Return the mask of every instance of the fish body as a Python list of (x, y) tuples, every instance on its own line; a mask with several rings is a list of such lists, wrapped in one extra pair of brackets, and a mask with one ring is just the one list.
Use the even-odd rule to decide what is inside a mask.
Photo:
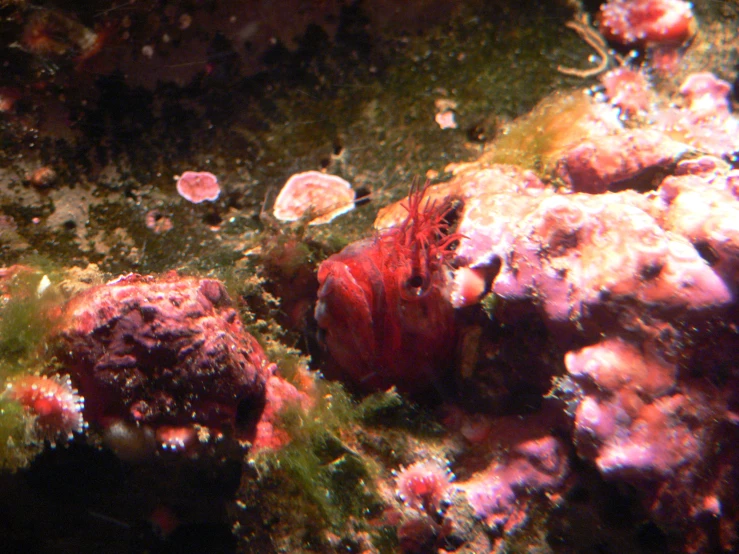
[(448, 262), (453, 253), (450, 247), (457, 237), (449, 232), (445, 217), (450, 210), (448, 205), (439, 206), (423, 201), (424, 189), (411, 193), (407, 204), (408, 218), (397, 227), (381, 231), (376, 236), (353, 243), (321, 264), (318, 271), (319, 289), (315, 315), (334, 368), (327, 371), (328, 375), (345, 381), (361, 391), (384, 390), (395, 385), (400, 392), (419, 394), (430, 389), (443, 387), (446, 371), (453, 355), (456, 339), (455, 314), (447, 293), (450, 282)]

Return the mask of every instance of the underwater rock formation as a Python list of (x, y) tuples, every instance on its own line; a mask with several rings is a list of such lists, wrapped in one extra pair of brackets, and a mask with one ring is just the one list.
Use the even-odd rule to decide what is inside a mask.
[(89, 423), (104, 426), (119, 419), (154, 426), (199, 424), (216, 428), (230, 427), (247, 436), (252, 434), (264, 406), (266, 382), (274, 370), (257, 341), (245, 331), (222, 283), (216, 280), (180, 276), (173, 272), (159, 278), (132, 274), (103, 285), (93, 287), (73, 297), (65, 306), (61, 321), (50, 337), (59, 361), (85, 399), (85, 416)]
[[(452, 180), (429, 188), (428, 197), (438, 202), (457, 202), (459, 240), (452, 262), (455, 282), (448, 300), (458, 307), (471, 304), (457, 301), (455, 293), (469, 286), (470, 274), (500, 264), (500, 270), (486, 287), (497, 300), (494, 317), (507, 325), (540, 318), (563, 357), (566, 374), (557, 377), (556, 363), (550, 366), (555, 385), (552, 394), (563, 400), (573, 426), (571, 439), (579, 458), (592, 464), (605, 482), (628, 483), (645, 513), (663, 529), (678, 532), (698, 546), (715, 539), (730, 545), (733, 535), (738, 450), (720, 437), (736, 437), (736, 402), (739, 386), (735, 354), (739, 347), (737, 293), (739, 286), (739, 176), (722, 158), (696, 154), (690, 147), (653, 129), (626, 129), (608, 135), (608, 140), (634, 145), (648, 137), (648, 155), (636, 156), (599, 139), (590, 141), (598, 155), (618, 157), (616, 165), (600, 162), (580, 146), (564, 148), (561, 160), (589, 162), (591, 170), (580, 172), (577, 186), (554, 188), (523, 169), (482, 161), (453, 167)], [(510, 490), (485, 504), (472, 484), (483, 479), (484, 471), (456, 484), (493, 527), (498, 503), (521, 496)], [(476, 368), (463, 367), (458, 371), (477, 374), (478, 383), (505, 382), (491, 373), (497, 369), (485, 358), (501, 346), (483, 334)], [(375, 226), (384, 229), (399, 224), (402, 212), (398, 203), (380, 211)], [(530, 487), (557, 492), (561, 479), (537, 481)], [(484, 434), (500, 438), (500, 419), (491, 421)], [(499, 488), (508, 469), (488, 470)], [(652, 179), (629, 179), (631, 165)], [(709, 519), (721, 528), (718, 536), (706, 528)], [(467, 384), (466, 392), (480, 387)]]

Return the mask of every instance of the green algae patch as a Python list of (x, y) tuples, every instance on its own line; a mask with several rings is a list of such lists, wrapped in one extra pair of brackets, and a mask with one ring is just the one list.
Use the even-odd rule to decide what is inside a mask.
[(0, 370), (0, 375), (4, 376), (22, 367), (24, 359), (37, 356), (46, 334), (53, 323), (52, 309), (60, 300), (54, 290), (46, 287), (50, 280), (46, 274), (24, 266), (18, 266), (17, 271), (7, 282), (0, 284), (4, 298), (0, 304), (0, 357), (5, 363), (5, 369)]
[(375, 485), (379, 471), (375, 461), (354, 447), (358, 406), (340, 384), (317, 380), (313, 408), (306, 410), (294, 405), (283, 410), (276, 425), (290, 437), (290, 443), (278, 450), (259, 452), (251, 462), (256, 472), (256, 480), (241, 486), (246, 507), (256, 503), (286, 526), (282, 535), (296, 544), (314, 544), (318, 550), (326, 547), (327, 532), (341, 535), (358, 526), (368, 532), (367, 518), (380, 513), (382, 503)]
[(27, 466), (31, 459), (39, 453), (44, 445), (32, 440), (30, 436), (33, 425), (33, 418), (27, 414), (25, 410), (19, 403), (4, 397), (0, 393), (0, 470), (15, 470)]
[(377, 392), (366, 397), (357, 407), (357, 414), (363, 425), (374, 427), (399, 430), (409, 432), (415, 436), (429, 438), (437, 438), (444, 435), (445, 430), (426, 410), (404, 398), (393, 388), (387, 391)]
[(483, 155), (481, 161), (488, 163), (510, 164), (533, 170), (546, 177), (554, 169), (554, 165), (566, 148), (587, 135), (593, 118), (588, 116), (593, 113), (594, 99), (580, 91), (569, 93), (556, 93), (545, 98), (529, 113), (511, 122)]

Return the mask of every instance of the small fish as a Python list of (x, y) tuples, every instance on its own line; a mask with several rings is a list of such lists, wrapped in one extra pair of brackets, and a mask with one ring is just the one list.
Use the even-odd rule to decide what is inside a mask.
[(402, 224), (350, 245), (321, 264), (318, 272), (319, 288), (315, 316), (323, 335), (323, 341), (335, 367), (326, 369), (327, 375), (340, 379), (362, 391), (384, 390), (394, 386), (401, 392), (419, 395), (434, 388), (441, 389), (455, 348), (456, 331), (454, 310), (449, 300), (450, 272), (449, 262), (454, 255), (453, 245), (461, 236), (450, 232), (447, 218), (452, 210), (451, 203), (438, 204), (425, 199), (426, 187), (412, 189), (405, 208), (409, 212)]

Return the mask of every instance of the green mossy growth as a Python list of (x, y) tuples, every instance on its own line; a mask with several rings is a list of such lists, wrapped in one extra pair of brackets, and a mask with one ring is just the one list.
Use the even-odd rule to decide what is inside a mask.
[(352, 517), (363, 519), (380, 508), (380, 502), (374, 483), (378, 471), (373, 461), (350, 446), (354, 427), (358, 415), (357, 406), (340, 384), (322, 381), (317, 384), (316, 405), (307, 412), (296, 406), (285, 409), (280, 415), (279, 427), (289, 434), (291, 442), (280, 450), (259, 455), (255, 461), (261, 475), (282, 474), (295, 486), (307, 508), (316, 510), (324, 528), (341, 531)]
[(494, 320), (496, 311), (501, 304), (500, 297), (495, 294), (491, 292), (482, 298), (480, 303), (483, 310), (490, 320)]
[(429, 438), (442, 436), (445, 432), (444, 428), (424, 409), (406, 400), (392, 388), (391, 390), (375, 393), (365, 398), (357, 408), (357, 414), (363, 424), (407, 431), (415, 435)]
[(44, 444), (34, 434), (34, 418), (20, 405), (4, 395), (6, 384), (9, 378), (21, 374), (36, 372), (40, 369), (52, 365), (52, 361), (44, 359), (44, 340), (53, 322), (51, 315), (52, 308), (62, 300), (60, 294), (54, 287), (41, 282), (47, 280), (57, 282), (60, 276), (51, 264), (43, 260), (35, 259), (34, 270), (27, 266), (18, 266), (2, 285), (2, 298), (0, 308), (0, 469), (13, 470), (27, 465), (29, 461), (39, 453)]
[(30, 435), (33, 424), (33, 418), (28, 415), (20, 404), (0, 395), (0, 470), (15, 470), (27, 466), (31, 459), (39, 453), (43, 445), (31, 439)]
[(24, 359), (35, 355), (52, 323), (49, 313), (50, 308), (56, 300), (54, 290), (48, 290), (39, 295), (38, 288), (44, 275), (40, 272), (22, 271), (13, 277), (7, 287), (7, 299), (0, 307), (0, 357), (5, 363), (0, 374), (5, 377), (22, 369)]
[(491, 148), (481, 158), (488, 163), (498, 163), (511, 164), (533, 170), (541, 176), (547, 177), (552, 172), (555, 163), (564, 149), (587, 134), (591, 120), (588, 116), (592, 113), (593, 99), (578, 91), (573, 93), (565, 93), (559, 92), (546, 97), (529, 113), (517, 119), (510, 124), (506, 133), (500, 135)]

